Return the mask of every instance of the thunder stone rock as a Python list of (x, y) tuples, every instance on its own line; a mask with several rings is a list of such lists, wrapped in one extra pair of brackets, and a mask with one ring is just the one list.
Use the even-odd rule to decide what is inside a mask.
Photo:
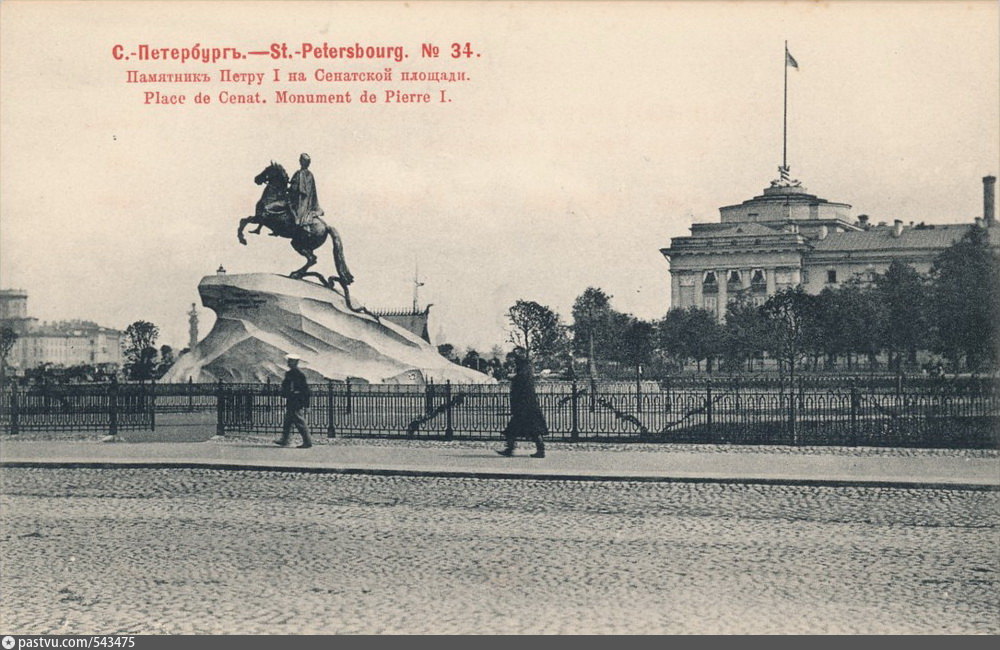
[(244, 382), (278, 381), (286, 370), (285, 355), (295, 354), (301, 357), (300, 367), (309, 381), (365, 381), (371, 383), (422, 383), (426, 381), (462, 383), (494, 383), (487, 375), (456, 365), (438, 354), (435, 348), (421, 338), (385, 319), (380, 320), (350, 310), (341, 294), (309, 282), (271, 274), (209, 275), (198, 284), (203, 305), (216, 312), (217, 319), (211, 332), (188, 353), (180, 357), (164, 378), (163, 382), (209, 381)]

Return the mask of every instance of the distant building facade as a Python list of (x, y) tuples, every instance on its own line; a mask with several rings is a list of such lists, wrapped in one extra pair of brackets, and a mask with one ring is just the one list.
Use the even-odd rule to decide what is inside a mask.
[(690, 236), (672, 239), (669, 247), (660, 250), (670, 265), (672, 308), (699, 307), (710, 311), (723, 321), (728, 303), (738, 294), (749, 295), (754, 303), (762, 304), (777, 291), (801, 285), (810, 294), (857, 279), (864, 283), (872, 282), (878, 274), (885, 272), (894, 259), (910, 265), (921, 273), (928, 273), (936, 256), (975, 227), (987, 227), (991, 244), (1000, 248), (1000, 231), (995, 222), (995, 176), (984, 177), (984, 214), (973, 223), (941, 225), (869, 223), (867, 215), (852, 218), (850, 204), (831, 202), (808, 193), (799, 182), (785, 179), (775, 181), (762, 194), (740, 204), (720, 208), (720, 223), (692, 223)]
[(433, 343), (429, 332), (428, 323), (431, 304), (429, 304), (422, 310), (415, 306), (411, 309), (387, 310), (375, 310), (374, 312), (379, 318), (383, 318), (405, 329), (418, 336), (429, 343)]
[(35, 318), (28, 316), (27, 305), (28, 294), (23, 290), (0, 290), (0, 326), (9, 327), (19, 335), (7, 359), (8, 364), (23, 371), (45, 364), (67, 367), (80, 364), (99, 365), (121, 365), (123, 357), (121, 348), (123, 333), (118, 330), (100, 326), (93, 322), (76, 320), (50, 323), (41, 323)]

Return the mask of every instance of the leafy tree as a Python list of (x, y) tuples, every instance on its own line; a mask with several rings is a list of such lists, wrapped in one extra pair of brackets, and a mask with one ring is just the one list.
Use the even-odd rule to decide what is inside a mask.
[(596, 357), (607, 358), (614, 338), (611, 325), (613, 311), (610, 305), (611, 296), (599, 288), (589, 287), (575, 299), (572, 309), (573, 324), (572, 329), (572, 349), (575, 354), (587, 356), (592, 366), (596, 363)]
[(722, 331), (713, 312), (694, 307), (683, 309), (671, 309), (663, 319), (657, 323), (657, 341), (660, 349), (682, 367), (687, 360), (694, 360), (700, 370), (702, 360), (707, 361), (707, 369), (711, 372), (711, 360), (720, 354), (722, 343)]
[(641, 365), (648, 365), (651, 361), (655, 346), (655, 328), (653, 324), (637, 318), (630, 318), (628, 324), (624, 327), (621, 339), (620, 349), (621, 361), (637, 369)]
[(5, 382), (6, 376), (7, 359), (12, 349), (18, 338), (18, 333), (11, 328), (5, 326), (0, 329), (0, 386)]
[(831, 336), (830, 327), (836, 328), (839, 316), (829, 294), (822, 294), (811, 296), (811, 317), (805, 323), (805, 331), (803, 337), (803, 347), (804, 357), (814, 371), (818, 369), (820, 360), (825, 355), (829, 361), (831, 355), (831, 349), (835, 347), (834, 342), (836, 338), (835, 334)]
[(0, 362), (5, 364), (8, 356), (19, 337), (16, 331), (9, 327), (5, 326), (0, 329)]
[(125, 370), (128, 378), (138, 380), (145, 380), (153, 378), (157, 353), (155, 345), (159, 332), (158, 327), (151, 322), (140, 320), (132, 323), (126, 328), (123, 343), (123, 351), (125, 358)]
[(172, 347), (168, 345), (162, 345), (160, 348), (159, 362), (156, 369), (156, 377), (158, 378), (163, 376), (175, 362), (175, 359)]
[(458, 361), (454, 345), (447, 343), (437, 345), (437, 352), (443, 357), (454, 363), (458, 363)]
[(1000, 261), (989, 245), (989, 231), (981, 227), (972, 227), (960, 240), (942, 252), (935, 261), (931, 271), (931, 320), (936, 331), (936, 350), (948, 359), (956, 370), (964, 357), (967, 368), (975, 370), (990, 362), (996, 364), (1000, 358)]
[(461, 365), (474, 369), (478, 371), (485, 372), (487, 365), (487, 360), (481, 357), (478, 351), (470, 347), (461, 361)]
[(727, 312), (721, 335), (721, 353), (729, 370), (738, 370), (746, 363), (746, 370), (751, 371), (753, 360), (761, 356), (765, 348), (764, 337), (764, 322), (759, 307), (755, 305), (749, 292), (740, 292), (727, 306)]
[(877, 302), (881, 307), (878, 336), (880, 341), (890, 355), (890, 365), (901, 371), (903, 352), (907, 353), (910, 363), (916, 363), (916, 349), (930, 347), (927, 335), (928, 325), (926, 298), (927, 290), (925, 281), (915, 269), (898, 261), (893, 261), (885, 273), (877, 276), (875, 280)]
[(815, 337), (819, 331), (817, 308), (818, 298), (807, 293), (800, 287), (782, 290), (771, 296), (761, 308), (761, 313), (765, 320), (767, 347), (772, 356), (780, 361), (783, 369), (787, 369), (790, 378), (794, 378), (796, 366), (809, 352), (811, 337)]
[(700, 367), (701, 360), (706, 360), (706, 370), (712, 373), (712, 363), (715, 358), (720, 355), (722, 347), (722, 329), (714, 312), (705, 309), (689, 308), (688, 321), (688, 353)]
[(819, 295), (819, 313), (821, 337), (825, 352), (832, 357), (845, 356), (849, 370), (853, 365), (853, 355), (857, 354), (866, 356), (871, 366), (881, 349), (881, 338), (879, 334), (879, 324), (883, 319), (881, 306), (872, 289), (862, 286), (858, 281), (852, 281), (833, 289), (825, 289)]
[(508, 311), (508, 319), (513, 328), (510, 333), (509, 340), (516, 345), (523, 347), (527, 352), (529, 358), (535, 357), (541, 360), (549, 360), (565, 351), (567, 341), (566, 334), (566, 327), (561, 323), (558, 315), (548, 307), (533, 301), (518, 300)]
[(675, 367), (683, 368), (688, 358), (685, 342), (686, 326), (687, 321), (686, 310), (679, 308), (672, 308), (656, 325), (656, 341), (659, 350), (674, 362)]

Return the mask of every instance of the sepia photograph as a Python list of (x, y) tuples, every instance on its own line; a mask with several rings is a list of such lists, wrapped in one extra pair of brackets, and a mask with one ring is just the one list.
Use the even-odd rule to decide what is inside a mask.
[(1000, 633), (1000, 236), (995, 198), (1000, 152), (1000, 6), (996, 2), (477, 1), (5, 0), (0, 5), (0, 630), (3, 650), (53, 646), (141, 648), (155, 635), (995, 635)]

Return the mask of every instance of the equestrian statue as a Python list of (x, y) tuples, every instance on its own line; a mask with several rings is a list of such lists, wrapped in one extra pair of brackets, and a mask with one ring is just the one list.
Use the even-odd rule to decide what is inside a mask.
[[(292, 248), (306, 259), (306, 264), (289, 274), (292, 279), (317, 278), (327, 289), (336, 290), (334, 284), (339, 284), (342, 289), (348, 308), (357, 313), (362, 313), (379, 318), (364, 307), (356, 307), (352, 305), (349, 288), (354, 279), (346, 264), (342, 242), (338, 232), (321, 218), (325, 212), (319, 207), (313, 174), (308, 170), (310, 159), (306, 153), (300, 156), (300, 168), (290, 181), (285, 170), (280, 164), (272, 162), (253, 179), (257, 185), (266, 184), (261, 197), (256, 205), (255, 214), (240, 220), (237, 236), (241, 244), (247, 245), (244, 230), (248, 224), (256, 224), (257, 228), (249, 233), (260, 234), (262, 227), (271, 229), (270, 235), (290, 239)], [(334, 262), (337, 275), (326, 277), (309, 269), (318, 262), (314, 251), (325, 243), (328, 235), (332, 241)]]

